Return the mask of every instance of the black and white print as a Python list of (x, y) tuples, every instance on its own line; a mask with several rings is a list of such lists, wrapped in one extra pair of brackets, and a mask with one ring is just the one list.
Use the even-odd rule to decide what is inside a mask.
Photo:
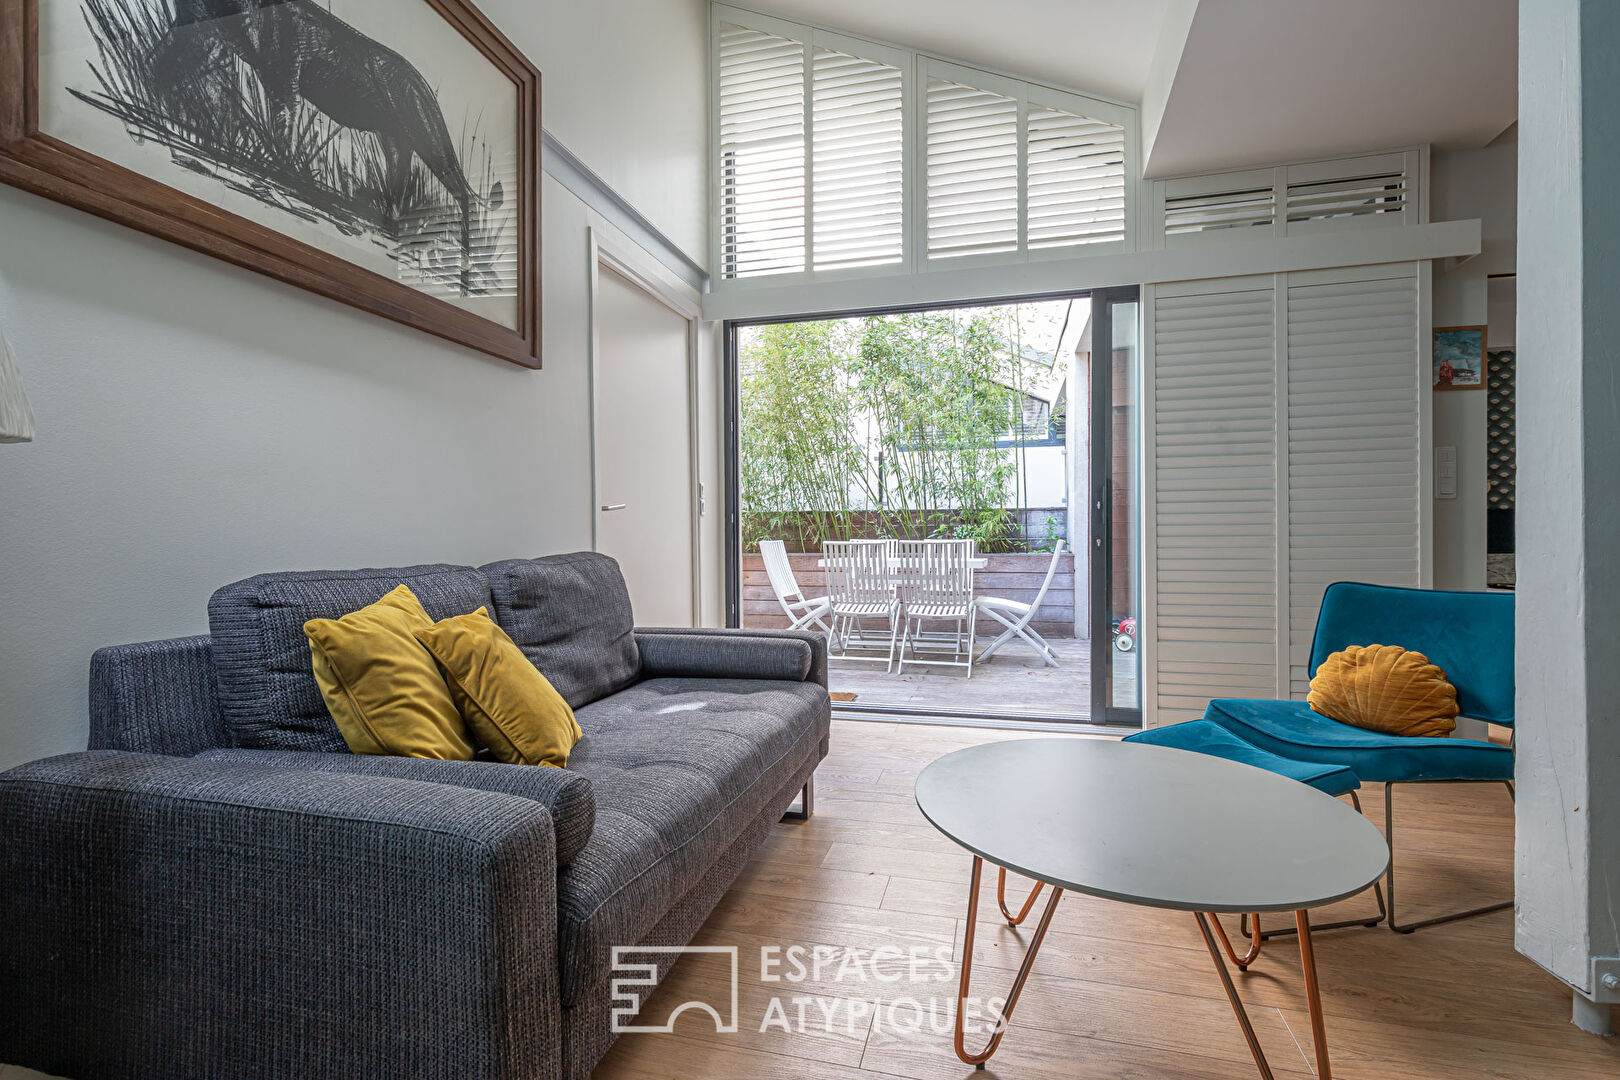
[(515, 86), (424, 0), (41, 0), (41, 131), (507, 326), (516, 325), (518, 108)]

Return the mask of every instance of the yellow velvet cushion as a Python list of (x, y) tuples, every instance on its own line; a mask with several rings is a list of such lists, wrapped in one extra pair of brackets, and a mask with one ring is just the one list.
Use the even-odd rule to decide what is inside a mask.
[(482, 607), (471, 614), (454, 617), (416, 630), (416, 638), (437, 660), (456, 704), (475, 737), (501, 761), (514, 764), (563, 766), (582, 732), (569, 705)]
[(1424, 655), (1398, 646), (1375, 645), (1353, 646), (1330, 655), (1316, 670), (1307, 699), (1310, 709), (1343, 723), (1388, 734), (1408, 736), (1442, 736), (1454, 731), (1459, 710), (1456, 688), (1448, 681), (1444, 672)]
[(314, 674), (325, 702), (349, 748), (358, 754), (470, 760), (476, 752), (465, 724), (434, 659), (413, 634), (433, 623), (413, 593), (403, 584), (372, 605), (337, 619), (317, 619), (306, 622), (303, 629), (310, 642)]

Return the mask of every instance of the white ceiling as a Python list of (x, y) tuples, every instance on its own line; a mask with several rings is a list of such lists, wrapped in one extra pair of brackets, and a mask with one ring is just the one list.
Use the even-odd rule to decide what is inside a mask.
[(1172, 0), (732, 0), (737, 6), (999, 68), (1028, 78), (1131, 101), (1140, 101), (1163, 18)]
[(1426, 143), (1441, 149), (1477, 148), (1488, 143), (1517, 119), (1517, 2), (1507, 0), (1200, 0), (1148, 161), (1149, 174), (1157, 176)]
[(1197, 4), (1177, 65), (1175, 49), (1167, 48), (1160, 67), (1176, 64), (1161, 118), (1144, 116), (1150, 177), (1430, 143), (1443, 150), (1483, 147), (1516, 120), (1517, 0), (731, 0), (738, 6), (992, 66), (1034, 79), (1141, 103), (1151, 82), (1161, 92), (1169, 71), (1151, 69), (1161, 34), (1178, 36), (1190, 6)]

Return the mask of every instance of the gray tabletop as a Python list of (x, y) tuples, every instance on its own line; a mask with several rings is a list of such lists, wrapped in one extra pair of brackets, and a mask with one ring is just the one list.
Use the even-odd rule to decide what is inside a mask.
[(1247, 765), (1168, 747), (1100, 740), (1034, 739), (991, 743), (951, 753), (926, 766), (916, 781), (916, 802), (923, 813), (945, 836), (995, 864), (1062, 888), (1143, 905), (1184, 910), (1228, 912), (1283, 911), (1322, 905), (1359, 893), (1383, 873), (1390, 853), (1379, 831), (1352, 807), (1296, 781)]

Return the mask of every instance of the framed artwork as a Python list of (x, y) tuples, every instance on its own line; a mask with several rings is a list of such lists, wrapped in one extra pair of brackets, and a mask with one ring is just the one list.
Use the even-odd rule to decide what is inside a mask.
[(468, 0), (0, 0), (0, 180), (518, 364), (540, 365), (540, 74)]
[(1483, 389), (1485, 385), (1486, 359), (1486, 326), (1458, 326), (1435, 328), (1433, 332), (1432, 367), (1432, 385), (1435, 390)]

